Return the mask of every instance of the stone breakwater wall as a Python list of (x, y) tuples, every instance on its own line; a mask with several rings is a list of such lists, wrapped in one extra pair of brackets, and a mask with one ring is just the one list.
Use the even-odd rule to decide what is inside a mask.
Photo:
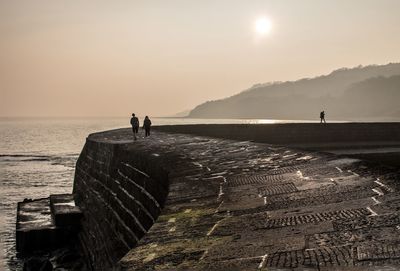
[[(323, 262), (325, 266), (370, 264), (377, 250), (365, 256), (371, 242), (352, 229), (343, 228), (348, 218), (356, 217), (386, 228), (386, 222), (380, 224), (373, 219), (394, 215), (391, 210), (398, 210), (398, 185), (396, 172), (352, 159), (344, 159), (329, 154), (317, 153), (249, 141), (257, 141), (283, 145), (293, 142), (297, 144), (339, 142), (365, 142), (380, 145), (397, 145), (400, 137), (400, 124), (350, 124), (218, 125), (157, 126), (151, 137), (133, 142), (131, 129), (121, 129), (90, 135), (77, 162), (74, 189), (75, 201), (83, 211), (82, 228), (79, 237), (89, 265), (94, 270), (197, 270), (255, 270), (259, 267), (296, 267), (309, 266), (317, 268)], [(376, 242), (380, 246), (390, 246), (397, 254), (400, 249), (391, 241), (398, 232), (391, 228), (396, 234), (388, 233)], [(335, 253), (319, 254), (325, 245), (325, 239), (330, 242), (336, 240), (331, 246)], [(369, 236), (375, 228), (367, 226), (364, 235)], [(350, 244), (346, 238), (353, 235), (358, 237)], [(320, 237), (328, 233), (334, 237), (322, 239), (320, 247)], [(390, 227), (400, 225), (396, 219)], [(398, 257), (382, 256), (384, 260)], [(308, 219), (311, 213), (318, 217)], [(356, 242), (361, 242), (363, 246), (357, 246)], [(250, 265), (255, 268), (244, 268)], [(317, 222), (322, 225), (313, 226)]]
[(112, 266), (131, 249), (153, 224), (157, 218), (165, 202), (168, 191), (168, 174), (157, 161), (157, 157), (138, 152), (127, 151), (125, 144), (115, 144), (93, 140), (89, 137), (77, 162), (73, 192), (77, 203), (81, 208), (84, 214), (82, 221), (82, 229), (79, 237), (89, 265), (95, 270), (110, 270)]
[(160, 131), (166, 132), (192, 134), (202, 136), (206, 136), (237, 140), (249, 140), (257, 142), (283, 145), (288, 146), (319, 148), (319, 147), (340, 148), (348, 146), (353, 147), (358, 146), (362, 147), (369, 146), (400, 146), (400, 123), (331, 123), (327, 124), (311, 123), (289, 123), (287, 124), (209, 124), (159, 126), (154, 128)]

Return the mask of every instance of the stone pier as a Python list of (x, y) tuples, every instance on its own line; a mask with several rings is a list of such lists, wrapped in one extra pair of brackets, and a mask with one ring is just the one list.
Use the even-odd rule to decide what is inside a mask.
[(262, 143), (174, 133), (154, 132), (151, 137), (133, 142), (130, 128), (91, 134), (78, 161), (74, 186), (75, 199), (84, 214), (80, 239), (84, 246), (89, 263), (96, 270), (108, 270), (113, 267), (123, 270), (312, 270), (380, 270), (391, 267), (400, 267), (400, 182), (400, 170), (342, 156)]

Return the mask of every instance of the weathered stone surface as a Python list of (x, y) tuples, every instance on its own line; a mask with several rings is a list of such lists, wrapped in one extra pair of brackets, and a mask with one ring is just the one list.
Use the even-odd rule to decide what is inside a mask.
[(59, 227), (73, 227), (80, 228), (80, 220), (82, 217), (82, 213), (80, 209), (76, 204), (72, 194), (57, 194), (55, 195), (50, 195), (50, 205), (51, 211), (55, 225)]
[(40, 251), (49, 251), (60, 248), (69, 246), (76, 239), (77, 233), (80, 227), (80, 220), (83, 214), (76, 205), (72, 194), (54, 194), (47, 198), (37, 199), (33, 200), (27, 199), (22, 202), (18, 202), (16, 230), (16, 247), (17, 251), (23, 253), (19, 256), (29, 256)]
[(150, 156), (145, 152), (133, 152), (127, 149), (128, 144), (123, 141), (111, 143), (98, 140), (93, 140), (89, 138), (77, 162), (74, 186), (74, 193), (77, 203), (82, 209), (84, 216), (82, 220), (82, 229), (79, 236), (84, 250), (87, 256), (88, 264), (96, 270), (109, 270), (122, 257), (129, 251), (154, 223), (164, 204), (168, 189), (168, 173)]
[(158, 131), (189, 134), (239, 140), (249, 140), (271, 144), (290, 145), (300, 147), (321, 148), (321, 149), (365, 147), (382, 146), (395, 146), (399, 147), (400, 135), (400, 123), (396, 122), (392, 123), (331, 123), (327, 124), (311, 123), (262, 124), (205, 124), (183, 125), (168, 125), (156, 127)]
[(149, 138), (133, 142), (130, 128), (90, 135), (78, 162), (74, 190), (78, 203), (85, 215), (81, 238), (92, 265), (97, 270), (106, 270), (118, 263), (120, 270), (255, 270), (259, 269), (342, 270), (366, 270), (378, 266), (390, 265), (399, 266), (398, 247), (400, 243), (398, 217), (400, 198), (398, 194), (400, 173), (398, 169), (372, 165), (358, 160), (260, 143), (156, 132)]
[(47, 258), (36, 257), (32, 257), (28, 259), (24, 262), (24, 264), (23, 271), (52, 271), (53, 269), (53, 267), (51, 263)]
[(52, 218), (50, 208), (50, 202), (49, 198), (42, 198), (44, 199), (26, 200), (18, 203), (17, 211), (16, 234), (16, 249), (20, 252), (29, 252), (35, 250), (39, 250), (53, 247), (58, 243), (56, 227)]

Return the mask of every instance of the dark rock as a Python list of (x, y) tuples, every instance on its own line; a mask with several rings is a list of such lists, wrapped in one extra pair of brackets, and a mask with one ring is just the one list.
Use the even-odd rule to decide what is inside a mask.
[(57, 258), (57, 264), (66, 264), (75, 262), (80, 259), (80, 256), (77, 254), (71, 251), (67, 251), (61, 255), (59, 256), (61, 257)]
[(41, 257), (32, 257), (28, 259), (24, 262), (24, 264), (23, 271), (52, 271), (53, 269), (53, 267), (51, 263), (47, 258)]

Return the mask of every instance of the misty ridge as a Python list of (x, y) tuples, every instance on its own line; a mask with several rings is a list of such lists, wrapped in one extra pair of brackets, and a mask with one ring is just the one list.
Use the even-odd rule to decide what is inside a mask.
[(318, 119), (320, 111), (325, 110), (327, 114), (327, 119), (336, 120), (362, 121), (369, 120), (373, 121), (386, 120), (400, 120), (400, 63), (392, 63), (385, 65), (360, 66), (353, 68), (344, 68), (336, 70), (329, 74), (313, 78), (307, 78), (295, 81), (266, 83), (267, 84), (257, 84), (239, 94), (220, 100), (206, 102), (193, 109), (187, 116), (193, 118), (253, 118), (276, 119)]

